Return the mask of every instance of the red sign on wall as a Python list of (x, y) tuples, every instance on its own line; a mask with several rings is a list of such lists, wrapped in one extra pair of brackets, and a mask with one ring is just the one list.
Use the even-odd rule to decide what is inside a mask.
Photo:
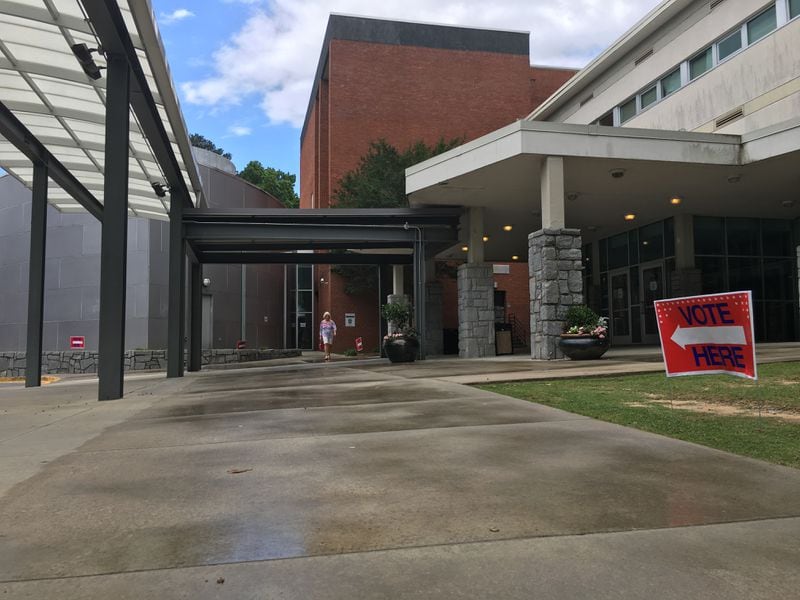
[(85, 349), (85, 336), (70, 336), (70, 349)]
[(356, 339), (355, 337), (355, 347), (357, 352), (359, 352), (363, 351), (363, 341), (361, 337), (357, 337)]
[(667, 376), (719, 373), (726, 373), (757, 380), (755, 356), (752, 302), (752, 292), (744, 291), (691, 297), (660, 300), (654, 302)]

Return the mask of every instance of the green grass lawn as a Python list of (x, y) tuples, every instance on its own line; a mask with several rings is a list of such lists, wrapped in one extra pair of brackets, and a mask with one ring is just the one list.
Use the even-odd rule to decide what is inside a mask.
[[(603, 377), (485, 385), (480, 388), (606, 421), (636, 428), (779, 464), (800, 468), (800, 406), (800, 362), (759, 365), (759, 380), (755, 382), (723, 375), (666, 378), (662, 373), (619, 377)], [(795, 416), (791, 419), (760, 415)], [(743, 410), (746, 414), (729, 414)]]

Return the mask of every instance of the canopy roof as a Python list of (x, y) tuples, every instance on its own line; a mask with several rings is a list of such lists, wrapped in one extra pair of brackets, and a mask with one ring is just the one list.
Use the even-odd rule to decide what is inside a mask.
[[(86, 75), (71, 49), (74, 44), (85, 44), (90, 48), (97, 48), (100, 44), (79, 0), (16, 0), (0, 2), (0, 99), (35, 137), (102, 203), (105, 127), (106, 78), (92, 79)], [(148, 0), (119, 0), (119, 6), (132, 42), (192, 203), (197, 206), (201, 185), (191, 153), (188, 137)], [(159, 199), (152, 186), (153, 181), (167, 185), (167, 180), (133, 111), (130, 111), (129, 176), (129, 208), (132, 215), (153, 218), (167, 218), (169, 195)], [(28, 158), (7, 140), (0, 138), (0, 165), (28, 187), (32, 186), (33, 166)], [(50, 181), (49, 202), (62, 212), (73, 212), (85, 210), (70, 195)], [(100, 52), (91, 54), (98, 66), (103, 67), (106, 61)]]

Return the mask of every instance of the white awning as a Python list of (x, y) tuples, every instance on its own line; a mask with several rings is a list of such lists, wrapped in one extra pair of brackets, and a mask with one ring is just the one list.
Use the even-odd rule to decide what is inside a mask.
[[(97, 48), (99, 44), (78, 0), (0, 0), (0, 99), (48, 150), (102, 203), (105, 124), (105, 75), (94, 81), (85, 74), (71, 48), (75, 44), (85, 44), (90, 48)], [(119, 5), (192, 201), (195, 206), (201, 193), (200, 180), (191, 154), (189, 141), (148, 0), (120, 0)], [(166, 184), (166, 180), (133, 112), (131, 112), (129, 154), (129, 208), (132, 215), (150, 218), (167, 218), (170, 197), (159, 198), (151, 185), (155, 182)], [(33, 165), (14, 145), (0, 137), (0, 166), (28, 187), (32, 187)], [(50, 203), (63, 212), (79, 212), (85, 209), (51, 180), (48, 194)], [(101, 53), (93, 53), (97, 66), (106, 66)]]

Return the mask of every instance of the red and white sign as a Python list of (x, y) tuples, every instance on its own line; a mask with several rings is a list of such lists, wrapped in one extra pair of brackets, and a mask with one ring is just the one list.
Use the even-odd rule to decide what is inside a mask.
[(676, 376), (700, 374), (725, 373), (757, 380), (755, 354), (752, 301), (752, 292), (746, 291), (699, 296), (659, 300), (654, 302), (667, 376)]
[(70, 336), (70, 349), (85, 349), (85, 336)]
[(361, 337), (357, 337), (356, 339), (355, 337), (355, 347), (357, 352), (359, 352), (363, 351), (363, 341)]

